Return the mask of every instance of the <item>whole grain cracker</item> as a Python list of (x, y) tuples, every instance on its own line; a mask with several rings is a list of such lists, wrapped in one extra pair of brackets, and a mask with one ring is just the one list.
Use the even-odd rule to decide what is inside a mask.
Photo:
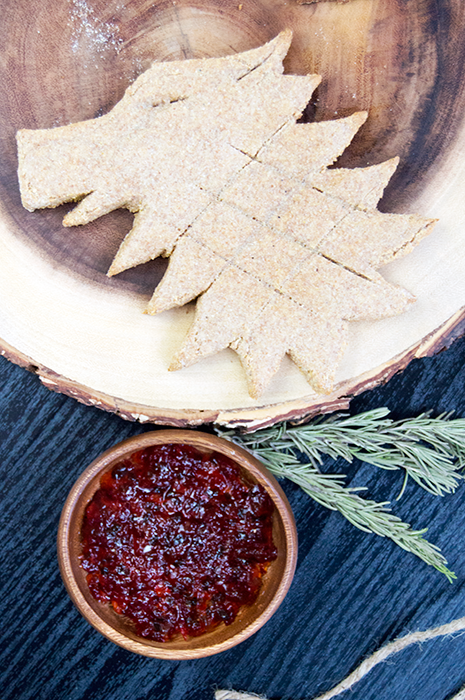
[(320, 80), (319, 76), (284, 76), (282, 62), (291, 42), (291, 31), (285, 31), (263, 47), (230, 57), (155, 64), (128, 88), (122, 100), (106, 115), (93, 120), (50, 130), (18, 132), (19, 178), (23, 205), (30, 210), (76, 200), (80, 203), (63, 219), (66, 226), (84, 224), (120, 206), (134, 212), (134, 226), (125, 238), (108, 272), (112, 275), (161, 255), (172, 257), (166, 273), (148, 305), (148, 313), (157, 313), (199, 297), (194, 322), (170, 368), (179, 369), (228, 346), (236, 350), (245, 369), (251, 395), (257, 397), (264, 391), (286, 353), (297, 363), (317, 392), (330, 392), (347, 339), (347, 324), (353, 320), (382, 318), (403, 312), (414, 299), (410, 293), (385, 281), (377, 268), (409, 252), (435, 223), (421, 217), (381, 213), (375, 208), (398, 163), (397, 159), (355, 170), (330, 168), (368, 117), (363, 111), (342, 119), (310, 124), (296, 123)]

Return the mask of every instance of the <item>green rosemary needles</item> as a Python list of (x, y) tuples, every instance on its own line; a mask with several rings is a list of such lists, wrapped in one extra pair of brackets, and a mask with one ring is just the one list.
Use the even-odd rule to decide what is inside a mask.
[(463, 476), (460, 472), (465, 465), (465, 419), (452, 419), (446, 414), (433, 419), (425, 413), (415, 418), (397, 421), (388, 418), (389, 411), (386, 407), (351, 416), (335, 414), (326, 419), (319, 417), (307, 425), (291, 426), (285, 423), (250, 434), (216, 428), (219, 434), (251, 450), (276, 477), (284, 477), (296, 483), (317, 502), (330, 509), (338, 511), (359, 529), (389, 538), (404, 549), (414, 554), (445, 575), (451, 581), (456, 577), (447, 567), (447, 562), (439, 549), (424, 538), (426, 529), (416, 530), (391, 513), (388, 502), (379, 503), (357, 495), (364, 488), (351, 488), (344, 485), (344, 475), (322, 473), (320, 469), (324, 456), (336, 459), (340, 456), (350, 463), (355, 458), (385, 470), (404, 470), (404, 480), (399, 499), (409, 477), (428, 492), (439, 496), (454, 492)]

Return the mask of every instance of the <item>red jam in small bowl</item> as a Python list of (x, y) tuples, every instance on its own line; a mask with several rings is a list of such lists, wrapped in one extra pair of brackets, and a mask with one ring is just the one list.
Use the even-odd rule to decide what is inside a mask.
[(186, 444), (163, 444), (144, 448), (118, 463), (101, 477), (100, 486), (86, 507), (81, 530), (82, 553), (80, 564), (87, 573), (87, 584), (93, 597), (103, 603), (110, 603), (114, 610), (132, 620), (138, 636), (164, 643), (179, 634), (185, 638), (194, 637), (212, 629), (220, 623), (231, 624), (242, 606), (251, 605), (257, 598), (264, 573), (278, 554), (272, 536), (273, 502), (263, 487), (244, 478), (239, 467), (226, 456), (216, 452), (205, 454)]

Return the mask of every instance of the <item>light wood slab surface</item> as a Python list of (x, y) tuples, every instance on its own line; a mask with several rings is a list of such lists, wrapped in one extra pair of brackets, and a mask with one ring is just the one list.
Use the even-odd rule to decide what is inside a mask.
[[(176, 425), (192, 425), (213, 421), (251, 429), (287, 418), (300, 418), (348, 405), (349, 397), (390, 377), (414, 357), (435, 353), (463, 331), (465, 300), (465, 259), (462, 242), (465, 235), (465, 59), (465, 7), (461, 0), (356, 0), (343, 4), (333, 2), (304, 5), (291, 0), (252, 0), (235, 4), (227, 0), (163, 1), (44, 0), (33, 9), (26, 0), (11, 4), (1, 0), (0, 67), (4, 95), (0, 103), (0, 346), (3, 356), (36, 372), (47, 386), (130, 419)], [(61, 222), (69, 206), (29, 213), (21, 206), (18, 189), (15, 132), (21, 128), (48, 128), (98, 116), (109, 110), (122, 96), (126, 87), (155, 60), (221, 56), (260, 46), (288, 26), (295, 34), (285, 65), (287, 73), (319, 73), (324, 78), (305, 114), (307, 120), (333, 119), (367, 108), (370, 117), (339, 162), (346, 168), (374, 164), (398, 155), (401, 163), (379, 207), (384, 211), (414, 213), (440, 219), (432, 234), (407, 257), (382, 269), (384, 277), (416, 294), (417, 302), (406, 314), (386, 321), (351, 324), (350, 343), (338, 372), (336, 389), (330, 396), (315, 395), (297, 368), (288, 359), (259, 402), (250, 398), (238, 357), (228, 350), (179, 372), (167, 372), (170, 359), (181, 343), (192, 319), (193, 305), (151, 317), (141, 313), (167, 265), (160, 259), (108, 279), (105, 274), (118, 247), (131, 225), (132, 215), (125, 211), (114, 212), (86, 226), (65, 229)]]

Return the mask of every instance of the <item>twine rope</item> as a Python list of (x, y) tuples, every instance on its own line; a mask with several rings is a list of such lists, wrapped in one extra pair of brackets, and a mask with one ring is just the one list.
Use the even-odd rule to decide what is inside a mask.
[[(313, 700), (329, 700), (351, 688), (374, 668), (378, 664), (409, 646), (416, 643), (421, 643), (437, 637), (450, 635), (465, 630), (465, 616), (444, 625), (423, 631), (418, 631), (392, 641), (379, 649), (366, 659), (351, 673), (341, 682), (332, 689)], [(215, 700), (266, 700), (265, 697), (253, 694), (220, 689), (215, 692)], [(465, 700), (465, 685), (464, 687), (450, 700)]]

